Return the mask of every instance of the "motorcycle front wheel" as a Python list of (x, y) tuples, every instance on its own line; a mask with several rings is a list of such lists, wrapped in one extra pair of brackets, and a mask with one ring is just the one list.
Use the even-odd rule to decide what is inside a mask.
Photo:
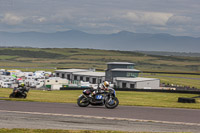
[(105, 104), (106, 108), (111, 109), (116, 108), (118, 106), (119, 102), (118, 98), (116, 97), (112, 97), (114, 98), (108, 98), (105, 102)]
[(27, 94), (25, 92), (23, 95), (24, 100), (27, 96)]
[(83, 107), (87, 107), (89, 104), (89, 102), (87, 98), (83, 96), (82, 96), (78, 98), (77, 102), (78, 106)]

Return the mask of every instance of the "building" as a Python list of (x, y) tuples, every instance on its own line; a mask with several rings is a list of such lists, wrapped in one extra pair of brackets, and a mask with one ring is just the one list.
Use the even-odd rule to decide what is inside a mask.
[(140, 70), (134, 69), (135, 64), (134, 63), (124, 62), (109, 62), (108, 64), (107, 62), (106, 78), (107, 81), (112, 82), (113, 82), (113, 79), (117, 77), (134, 77), (132, 78), (138, 77), (138, 76), (140, 72)]
[(65, 79), (58, 77), (50, 77), (52, 78), (46, 79), (44, 81), (44, 85), (48, 88), (54, 90), (58, 90), (64, 85), (68, 85), (69, 83), (70, 82), (66, 79)]
[(124, 62), (109, 62), (108, 64), (107, 62), (106, 79), (106, 80), (114, 84), (115, 87), (120, 88), (145, 89), (159, 89), (160, 85), (160, 80), (158, 79), (150, 78), (146, 78), (138, 77), (140, 72), (142, 71), (135, 69), (134, 68), (135, 64), (134, 63)]
[(81, 72), (87, 72), (92, 70), (82, 69), (65, 69), (63, 70), (57, 70), (55, 71), (56, 77), (67, 78), (65, 79), (72, 80), (76, 80), (76, 78), (74, 78), (74, 73)]
[(160, 81), (159, 79), (151, 78), (144, 78), (140, 77), (132, 78), (120, 77), (118, 77), (114, 79), (114, 81), (115, 87), (120, 88), (124, 88), (139, 89), (159, 89), (160, 85)]
[(135, 64), (134, 63), (124, 62), (111, 62), (107, 63), (107, 68), (106, 72), (96, 72), (92, 70), (82, 69), (74, 69), (56, 70), (55, 72), (57, 77), (65, 78), (71, 81), (71, 82), (78, 81), (88, 82), (91, 84), (97, 84), (101, 83), (106, 80), (107, 81), (111, 82), (112, 85), (113, 83), (115, 87), (120, 88), (127, 88), (146, 89), (158, 89), (160, 85), (160, 81), (159, 79), (149, 78), (144, 78), (138, 77), (140, 72), (142, 71), (135, 69), (134, 68)]
[(56, 75), (56, 77), (66, 78), (67, 79), (71, 81), (79, 81), (90, 82), (92, 84), (97, 84), (102, 82), (105, 81), (105, 73), (103, 72), (94, 72), (94, 70), (80, 69), (66, 69), (64, 70), (57, 70), (55, 71)]
[(88, 83), (94, 84), (103, 83), (101, 82), (105, 81), (105, 72), (96, 72), (89, 71), (85, 72), (78, 72), (74, 73), (74, 79), (78, 80), (79, 81), (90, 82)]

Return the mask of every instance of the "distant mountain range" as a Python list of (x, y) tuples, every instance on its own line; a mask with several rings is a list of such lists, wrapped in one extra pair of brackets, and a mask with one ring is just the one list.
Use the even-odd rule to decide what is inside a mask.
[(169, 34), (163, 34), (165, 33), (158, 34), (136, 33), (126, 31), (122, 31), (117, 33), (109, 34), (91, 34), (80, 31), (74, 30), (69, 30), (71, 31), (57, 32), (53, 33), (31, 32), (12, 33), (6, 32), (0, 32), (0, 46), (34, 47), (45, 48), (80, 48), (101, 49), (114, 50), (137, 51), (135, 50), (142, 51), (161, 51), (184, 52), (195, 52), (200, 53), (200, 37), (196, 38), (187, 36), (173, 36)]

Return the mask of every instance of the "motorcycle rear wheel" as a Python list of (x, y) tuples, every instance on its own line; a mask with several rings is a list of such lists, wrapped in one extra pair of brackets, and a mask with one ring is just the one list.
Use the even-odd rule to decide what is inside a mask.
[(12, 92), (9, 96), (9, 98), (14, 98), (13, 94)]
[(117, 107), (119, 103), (119, 101), (117, 97), (115, 97), (111, 100), (113, 101), (109, 101), (109, 99), (106, 100), (105, 103), (106, 108), (111, 109), (113, 109)]
[(82, 96), (78, 98), (77, 102), (78, 106), (83, 107), (87, 107), (89, 104), (89, 102), (87, 98), (83, 96)]

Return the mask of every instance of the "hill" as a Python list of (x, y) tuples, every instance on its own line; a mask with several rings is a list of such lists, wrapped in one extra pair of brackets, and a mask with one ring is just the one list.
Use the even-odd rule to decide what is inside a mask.
[(69, 31), (51, 33), (31, 32), (14, 33), (4, 32), (0, 32), (0, 46), (20, 46), (24, 47), (53, 48), (88, 48), (95, 49), (114, 50), (118, 50), (133, 51), (137, 50), (144, 51), (162, 51), (183, 52), (200, 52), (200, 38), (196, 38), (185, 36), (174, 36), (167, 34), (162, 34), (164, 33), (158, 34), (136, 33), (131, 32), (123, 31), (117, 33), (109, 34), (91, 34), (80, 31), (71, 30)]
[(102, 70), (106, 69), (106, 62), (132, 62), (136, 64), (136, 69), (144, 71), (146, 70), (151, 71), (159, 71), (182, 72), (187, 72), (200, 73), (200, 57), (196, 57), (174, 56), (150, 55), (142, 53), (136, 52), (127, 51), (109, 50), (87, 49), (63, 48), (26, 48), (20, 47), (22, 48), (0, 48), (0, 67), (10, 67), (17, 68), (21, 67), (26, 68), (34, 67), (36, 68), (40, 67), (53, 68), (94, 68)]

